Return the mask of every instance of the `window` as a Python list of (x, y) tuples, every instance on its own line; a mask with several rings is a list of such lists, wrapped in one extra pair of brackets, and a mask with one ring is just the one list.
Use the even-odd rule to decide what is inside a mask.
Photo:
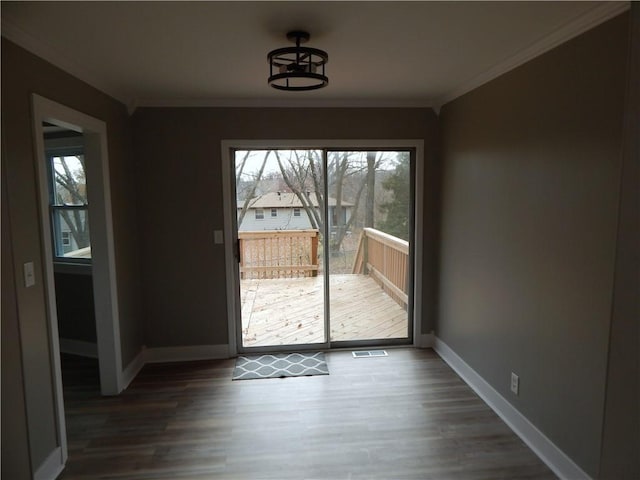
[(276, 208), (271, 208), (271, 217), (277, 217), (278, 213)]
[(80, 148), (70, 148), (63, 151), (50, 152), (47, 157), (50, 187), (49, 198), (54, 252), (56, 261), (71, 261), (75, 263), (89, 263), (91, 258), (91, 249), (88, 216), (88, 206), (86, 176), (84, 161), (84, 156)]
[(256, 209), (255, 212), (255, 218), (256, 220), (260, 220), (264, 219), (264, 210), (262, 209)]
[(296, 217), (300, 217), (301, 213), (300, 208), (294, 208), (293, 211), (293, 216)]

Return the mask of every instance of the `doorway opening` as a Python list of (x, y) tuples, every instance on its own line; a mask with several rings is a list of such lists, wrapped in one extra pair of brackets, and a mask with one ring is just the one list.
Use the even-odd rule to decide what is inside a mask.
[(80, 132), (43, 121), (42, 127), (44, 140), (44, 159), (47, 178), (50, 230), (47, 234), (52, 247), (56, 305), (59, 338), (61, 351), (81, 356), (97, 358), (97, 340), (92, 278), (92, 260), (91, 237), (89, 225), (89, 194), (87, 186), (87, 174), (84, 150), (84, 135)]
[[(71, 344), (86, 356), (97, 356), (98, 362), (101, 394), (116, 395), (122, 391), (122, 377), (117, 292), (110, 196), (106, 123), (35, 94), (32, 98), (34, 134), (42, 237), (44, 284), (46, 295), (53, 383), (55, 392), (58, 455), (50, 460), (64, 466), (67, 455), (61, 364), (61, 339), (58, 333), (72, 332)], [(89, 315), (82, 322), (60, 323), (58, 316), (70, 313), (64, 309), (80, 305), (84, 308), (80, 316)]]
[(235, 262), (232, 274), (237, 288), (235, 311), (235, 335), (238, 351), (269, 351), (378, 345), (411, 344), (414, 340), (415, 320), (414, 291), (414, 245), (416, 234), (415, 210), (416, 146), (409, 143), (399, 147), (335, 147), (301, 148), (293, 147), (250, 148), (246, 145), (230, 149), (232, 206)]

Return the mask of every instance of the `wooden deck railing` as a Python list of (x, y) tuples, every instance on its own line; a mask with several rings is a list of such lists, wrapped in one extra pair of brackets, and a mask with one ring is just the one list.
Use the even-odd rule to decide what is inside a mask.
[(254, 231), (239, 231), (240, 273), (242, 279), (255, 278), (282, 278), (309, 277), (318, 275), (318, 230), (309, 229), (307, 230), (276, 230)]
[(369, 274), (383, 289), (393, 299), (406, 310), (408, 302), (408, 290), (407, 279), (409, 248), (408, 242), (372, 228), (365, 228), (361, 234), (352, 270), (354, 274)]

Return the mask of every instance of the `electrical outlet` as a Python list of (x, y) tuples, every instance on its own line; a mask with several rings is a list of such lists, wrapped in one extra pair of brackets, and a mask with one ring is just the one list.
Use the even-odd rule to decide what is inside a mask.
[(215, 230), (214, 233), (214, 243), (217, 244), (223, 244), (223, 231), (221, 230)]
[(512, 372), (511, 375), (511, 387), (510, 385), (511, 390), (515, 395), (519, 395), (519, 376)]

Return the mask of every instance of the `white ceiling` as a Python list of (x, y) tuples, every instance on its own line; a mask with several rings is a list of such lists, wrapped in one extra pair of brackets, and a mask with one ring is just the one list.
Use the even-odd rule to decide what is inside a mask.
[[(293, 1), (271, 2), (7, 2), (1, 2), (2, 35), (133, 107), (157, 105), (201, 105), (434, 106), (440, 105), (588, 29), (628, 8), (628, 2), (365, 2)], [(267, 51), (292, 44), (285, 39), (287, 30), (302, 29), (312, 33), (308, 46), (324, 49), (330, 55), (326, 70), (331, 82), (327, 88), (309, 92), (278, 92), (267, 85)]]

